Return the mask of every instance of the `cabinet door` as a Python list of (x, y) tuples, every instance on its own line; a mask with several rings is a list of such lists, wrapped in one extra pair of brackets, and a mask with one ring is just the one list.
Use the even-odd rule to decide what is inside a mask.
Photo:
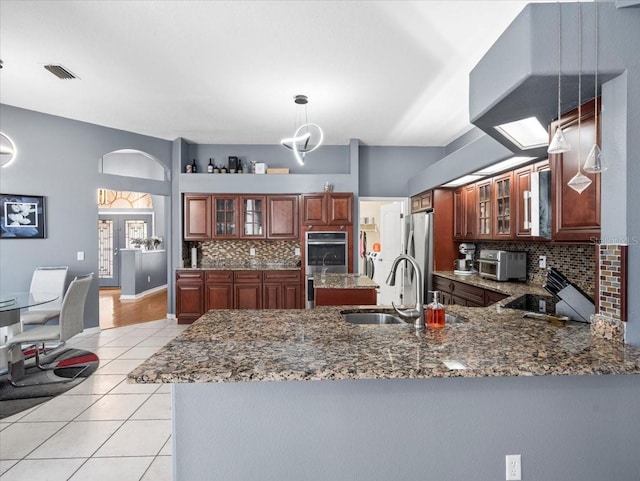
[(267, 214), (266, 209), (266, 196), (252, 196), (244, 195), (239, 198), (241, 209), (241, 219), (242, 219), (240, 235), (241, 238), (251, 238), (264, 239), (266, 235)]
[(287, 195), (277, 196), (271, 195), (267, 197), (268, 211), (268, 228), (267, 237), (270, 239), (289, 239), (294, 240), (299, 238), (299, 199), (297, 195)]
[(234, 307), (237, 309), (262, 309), (262, 283), (247, 283), (245, 284), (235, 284), (234, 289)]
[(184, 240), (207, 240), (211, 239), (212, 232), (211, 221), (211, 215), (212, 201), (210, 195), (188, 194), (183, 197), (184, 205)]
[(200, 317), (203, 313), (204, 302), (203, 301), (203, 285), (200, 283), (184, 282), (186, 283), (176, 282), (176, 310), (179, 323), (191, 323)]
[(490, 239), (492, 236), (492, 230), (491, 226), (492, 222), (492, 203), (491, 194), (492, 184), (491, 180), (478, 182), (476, 185), (476, 192), (477, 196), (476, 205), (476, 224), (477, 228), (476, 235), (477, 239)]
[[(578, 136), (578, 115), (577, 110), (571, 112), (562, 118), (562, 126), (566, 139), (572, 146), (572, 150), (563, 154), (550, 155), (549, 159), (552, 173), (552, 191), (553, 219), (552, 241), (589, 241), (599, 238), (601, 230), (600, 191), (600, 175), (581, 172), (593, 182), (580, 195), (566, 184), (578, 173), (578, 166), (582, 166), (591, 147), (600, 136), (595, 124), (595, 110), (594, 100), (582, 106), (582, 115), (580, 133)], [(553, 123), (550, 132), (555, 133), (557, 123)], [(581, 141), (581, 149), (577, 148), (579, 137)], [(578, 159), (579, 150), (582, 154), (582, 158)]]
[(300, 283), (285, 283), (282, 287), (282, 309), (300, 309), (301, 289)]
[(214, 195), (212, 198), (213, 204), (213, 237), (220, 239), (239, 238), (238, 220), (239, 216), (238, 209), (239, 200), (237, 196), (218, 196)]
[(428, 210), (433, 208), (433, 190), (427, 191), (412, 197), (411, 200), (411, 209), (412, 213), (424, 211)]
[(411, 213), (415, 213), (420, 212), (420, 195), (416, 195), (416, 196), (411, 197)]
[(323, 192), (318, 194), (302, 194), (302, 223), (309, 225), (327, 225), (327, 197)]
[(507, 240), (513, 238), (513, 226), (511, 221), (513, 208), (512, 200), (513, 180), (513, 172), (509, 172), (494, 178), (492, 184), (493, 206), (493, 238), (496, 240)]
[(464, 220), (463, 239), (473, 240), (476, 239), (477, 235), (476, 200), (477, 191), (476, 184), (472, 184), (470, 185), (464, 186)]
[(328, 223), (332, 225), (351, 225), (353, 221), (352, 213), (353, 211), (353, 194), (347, 193), (328, 193)]
[(513, 202), (514, 206), (514, 230), (516, 239), (527, 239), (531, 238), (531, 203), (529, 198), (525, 199), (525, 195), (530, 194), (531, 184), (531, 175), (534, 167), (530, 165), (516, 170), (514, 174)]
[(212, 309), (233, 309), (233, 283), (205, 283), (205, 311)]
[(464, 238), (465, 224), (465, 215), (464, 188), (461, 187), (454, 191), (453, 197), (454, 221), (454, 240), (461, 240)]
[(263, 291), (263, 300), (262, 309), (278, 309), (282, 308), (282, 287), (280, 283), (264, 283), (262, 291)]

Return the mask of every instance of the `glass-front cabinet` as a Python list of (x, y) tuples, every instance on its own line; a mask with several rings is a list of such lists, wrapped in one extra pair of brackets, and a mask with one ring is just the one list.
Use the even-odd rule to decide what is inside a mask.
[(493, 179), (494, 199), (495, 204), (494, 227), (493, 238), (512, 238), (512, 232), (511, 214), (512, 209), (511, 202), (511, 192), (513, 173), (509, 172)]
[(213, 214), (214, 218), (213, 227), (213, 238), (237, 238), (239, 234), (237, 226), (238, 206), (238, 197), (234, 196), (227, 197), (219, 196), (213, 196)]
[(480, 182), (476, 184), (477, 200), (477, 219), (478, 221), (477, 238), (481, 239), (484, 238), (491, 238), (492, 211), (491, 204), (491, 191), (492, 183), (490, 179), (485, 182)]
[(241, 196), (242, 212), (242, 228), (241, 237), (246, 238), (266, 238), (266, 196)]

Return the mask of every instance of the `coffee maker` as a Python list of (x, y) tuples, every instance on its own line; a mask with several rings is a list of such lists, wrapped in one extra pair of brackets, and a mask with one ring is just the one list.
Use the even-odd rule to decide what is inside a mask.
[(461, 243), (459, 246), (459, 252), (465, 256), (464, 259), (457, 259), (455, 262), (454, 274), (459, 275), (471, 275), (479, 273), (473, 266), (473, 262), (474, 254), (476, 250), (476, 245), (472, 243)]

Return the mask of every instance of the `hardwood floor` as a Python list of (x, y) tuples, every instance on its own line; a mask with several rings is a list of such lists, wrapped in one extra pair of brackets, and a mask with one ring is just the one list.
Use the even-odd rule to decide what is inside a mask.
[(121, 289), (117, 288), (101, 288), (99, 292), (99, 298), (100, 328), (105, 329), (124, 326), (134, 324), (156, 320), (165, 319), (167, 315), (167, 290), (165, 289), (136, 300), (120, 300)]

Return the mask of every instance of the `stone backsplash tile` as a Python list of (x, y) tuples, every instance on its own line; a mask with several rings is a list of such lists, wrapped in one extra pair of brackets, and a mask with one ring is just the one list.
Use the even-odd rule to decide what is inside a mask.
[(599, 278), (600, 282), (599, 289), (599, 308), (600, 314), (616, 319), (621, 319), (622, 298), (626, 294), (622, 292), (623, 290), (623, 277), (624, 268), (623, 264), (624, 260), (623, 253), (624, 246), (615, 244), (599, 244)]
[[(183, 243), (183, 259), (185, 259), (185, 265), (189, 265), (191, 247), (198, 247), (198, 265), (218, 265), (226, 263), (232, 265), (247, 263), (251, 261), (264, 263), (268, 262), (294, 266), (301, 260), (301, 256), (296, 254), (296, 250), (301, 248), (300, 242), (296, 240), (292, 241), (278, 240), (273, 241), (261, 240), (221, 240), (217, 241), (187, 242)], [(255, 255), (251, 257), (250, 252), (251, 248), (255, 249)]]
[(559, 270), (571, 281), (592, 297), (594, 297), (595, 285), (596, 245), (552, 245), (544, 243), (500, 242), (478, 242), (475, 257), (477, 261), (481, 249), (496, 249), (512, 251), (527, 251), (527, 281), (540, 285), (544, 284), (546, 277), (546, 270), (538, 267), (539, 256), (546, 256), (547, 268), (553, 267)]

